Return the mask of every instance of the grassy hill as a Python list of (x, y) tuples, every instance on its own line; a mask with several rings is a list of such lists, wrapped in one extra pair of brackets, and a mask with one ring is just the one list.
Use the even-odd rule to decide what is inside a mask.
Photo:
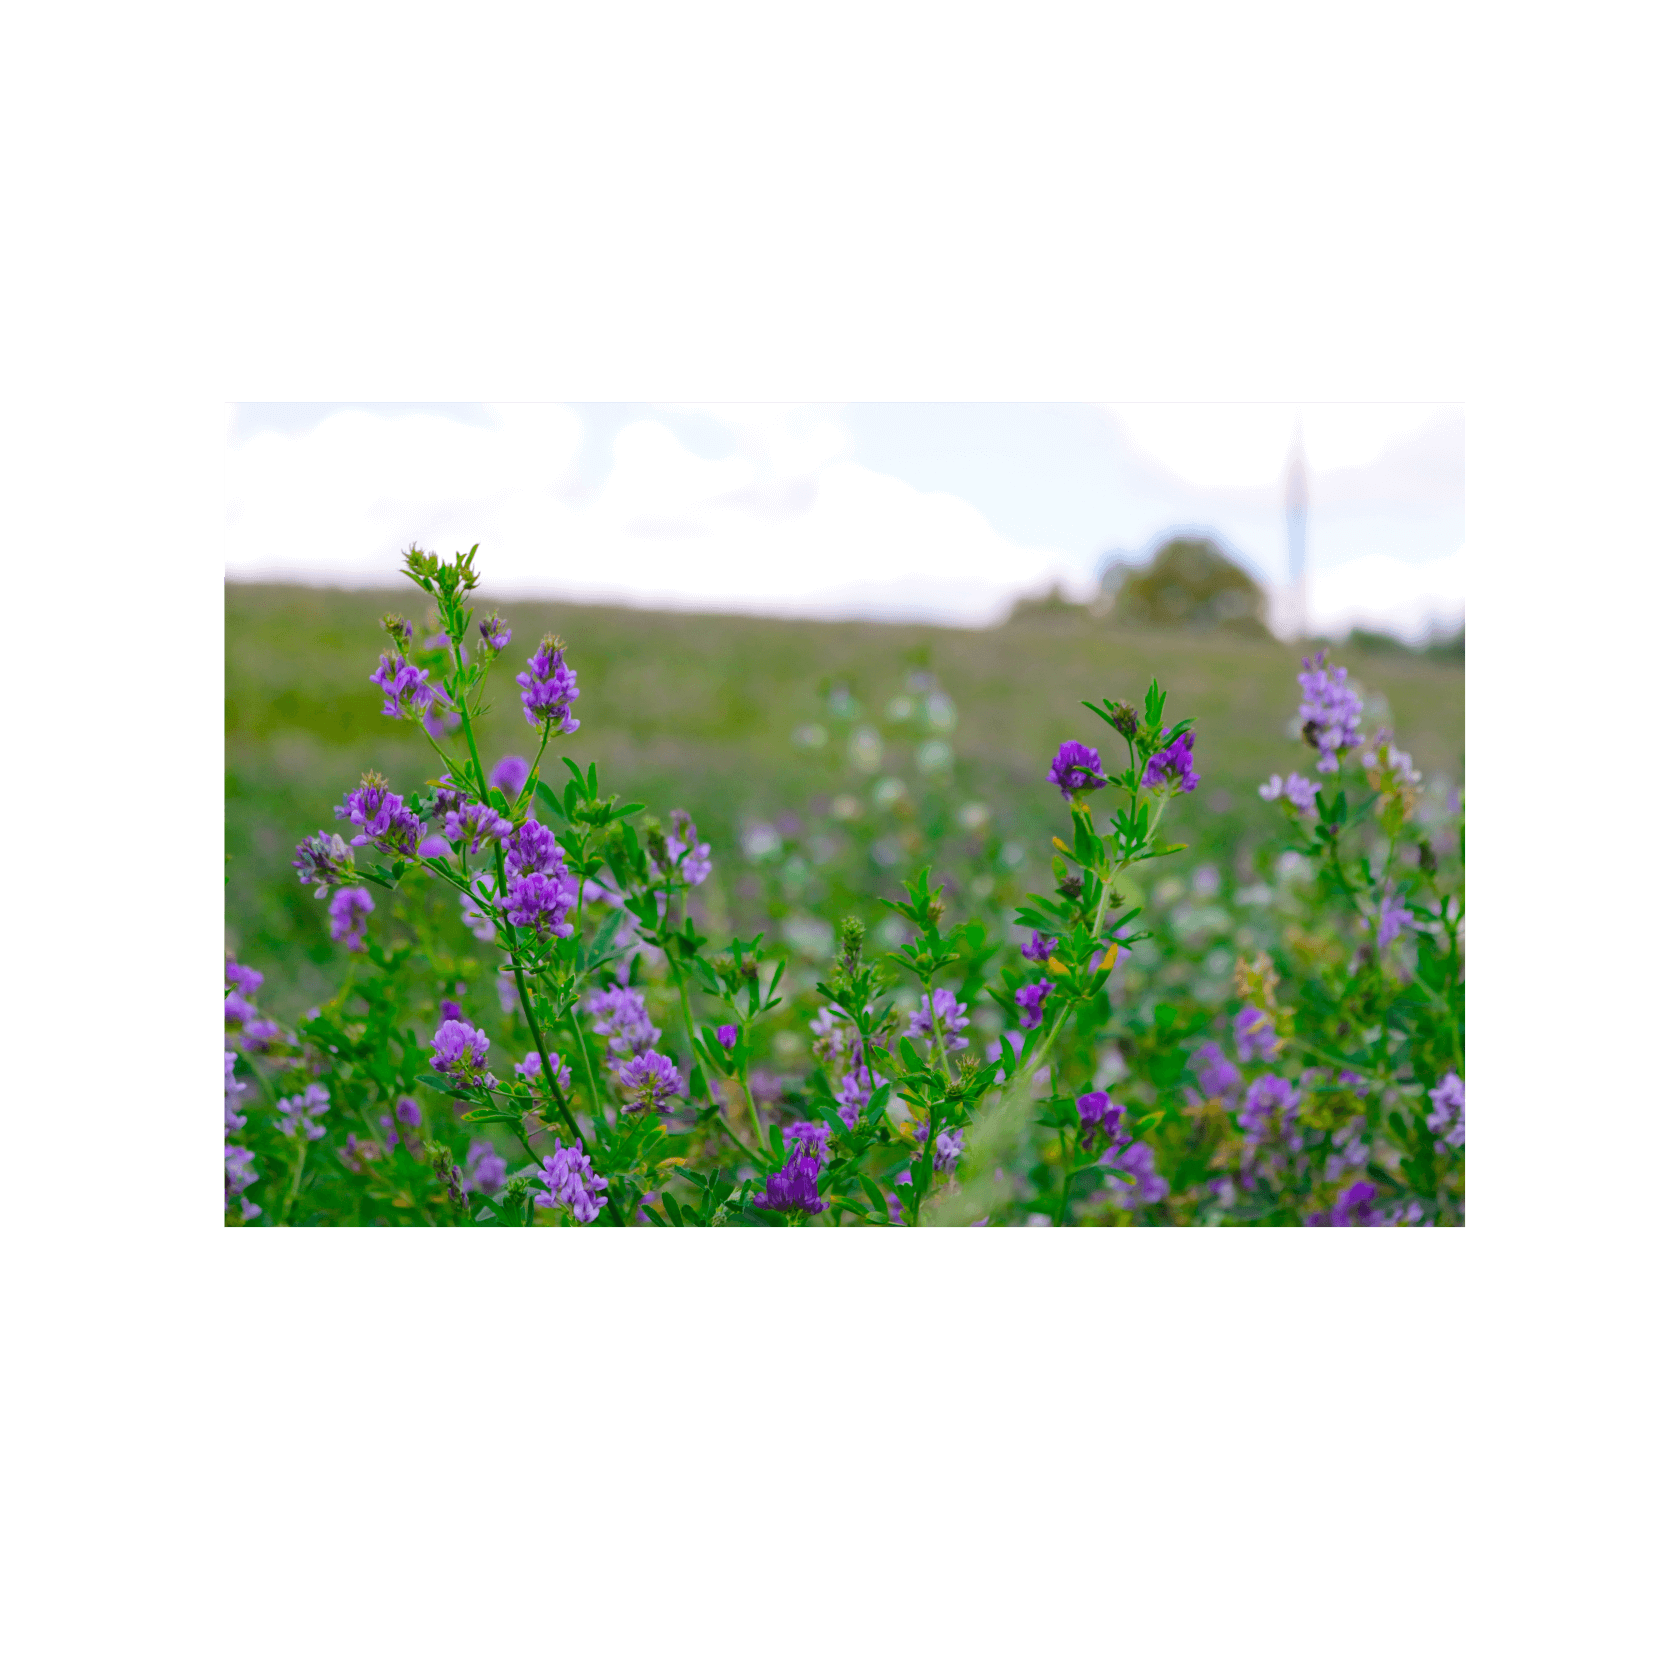
[[(1309, 761), (1288, 727), (1297, 701), (1295, 652), (1271, 640), (1110, 628), (1079, 609), (1032, 607), (994, 631), (778, 620), (516, 602), (501, 605), (515, 631), (478, 736), (485, 763), (533, 748), (510, 678), (544, 631), (560, 632), (579, 676), (581, 731), (551, 750), (601, 767), (610, 790), (645, 800), (656, 814), (687, 807), (714, 848), (716, 876), (703, 891), (709, 922), (766, 927), (828, 914), (850, 901), (875, 920), (874, 894), (890, 892), (912, 858), (936, 859), (954, 874), (961, 904), (994, 901), (1034, 877), (1067, 813), (1043, 775), (1060, 740), (1079, 737), (1116, 760), (1119, 743), (1079, 701), (1107, 696), (1138, 702), (1152, 674), (1170, 691), (1170, 717), (1198, 716), (1197, 765), (1205, 779), (1177, 831), (1232, 881), (1278, 820), (1255, 796), (1259, 779)], [(418, 733), (383, 718), (369, 677), (383, 640), (378, 616), (394, 608), (420, 623), (426, 600), (411, 587), (362, 593), (233, 584), (226, 588), (226, 928), (230, 945), (269, 974), (266, 998), (282, 1014), (313, 1001), (333, 976), (338, 956), (319, 909), (288, 866), (297, 839), (333, 822), (332, 807), (366, 768), (380, 769), (402, 791), (433, 775), (433, 754)], [(1456, 784), (1463, 775), (1464, 670), (1450, 663), (1376, 651), (1340, 653), (1368, 698), (1368, 726), (1391, 725), (1425, 774)]]

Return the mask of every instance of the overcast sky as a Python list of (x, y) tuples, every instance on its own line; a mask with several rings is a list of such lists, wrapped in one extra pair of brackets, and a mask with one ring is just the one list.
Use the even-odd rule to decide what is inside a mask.
[(242, 404), (229, 410), (227, 574), (352, 586), (393, 586), (400, 549), (413, 540), (444, 553), (480, 541), (487, 589), (497, 594), (763, 613), (990, 624), (1019, 596), (1059, 584), (1083, 596), (1110, 555), (1140, 560), (1171, 530), (1211, 532), (1268, 587), (1286, 581), (1283, 480), (1295, 428), (1302, 429), (1310, 492), (1311, 618), (1320, 631), (1367, 623), (1413, 635), (1464, 615), (1464, 417), (1459, 405), (1031, 404), (652, 405), (640, 404)]

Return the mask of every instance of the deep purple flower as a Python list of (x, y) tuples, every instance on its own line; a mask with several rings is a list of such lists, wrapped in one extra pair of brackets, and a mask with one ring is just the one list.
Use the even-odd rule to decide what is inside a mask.
[(1214, 1098), (1226, 1093), (1239, 1083), (1241, 1077), (1239, 1072), (1216, 1043), (1208, 1041), (1191, 1057), (1191, 1064), (1203, 1093), (1208, 1098)]
[(1128, 1136), (1124, 1128), (1125, 1109), (1123, 1104), (1114, 1102), (1106, 1090), (1077, 1095), (1075, 1102), (1081, 1126), (1081, 1137), (1089, 1144), (1095, 1140), (1099, 1133), (1117, 1148), (1125, 1144)]
[(504, 1188), (507, 1175), (507, 1164), (491, 1144), (481, 1138), (472, 1142), (468, 1150), (466, 1189), (489, 1196), (497, 1196)]
[(522, 875), (538, 872), (560, 872), (564, 863), (564, 852), (550, 829), (531, 819), (524, 819), (514, 830), (506, 855), (508, 873)]
[[(226, 1143), (224, 1147), (225, 1171), (225, 1207), (227, 1211), (232, 1198), (243, 1196), (245, 1190), (258, 1180), (258, 1175), (254, 1169), (255, 1157), (252, 1151), (239, 1145)], [(242, 1199), (242, 1212), (244, 1219), (259, 1216), (261, 1208)]]
[(764, 1192), (754, 1196), (753, 1205), (758, 1208), (776, 1212), (795, 1212), (814, 1215), (825, 1211), (828, 1203), (819, 1195), (818, 1184), (821, 1162), (801, 1145), (794, 1148), (782, 1170), (767, 1177)]
[[(491, 614), (480, 622), (478, 628), (480, 641), (485, 648), (497, 654), (509, 644), (512, 633), (509, 623), (496, 612)], [(500, 784), (496, 781), (492, 784)]]
[(262, 973), (253, 968), (238, 963), (232, 958), (227, 958), (225, 966), (225, 979), (228, 984), (238, 988), (247, 996), (256, 995), (264, 980)]
[(933, 1154), (933, 1167), (938, 1176), (948, 1176), (958, 1164), (963, 1151), (964, 1131), (962, 1127), (951, 1131), (945, 1130), (938, 1133)]
[(277, 1123), (278, 1129), (290, 1137), (300, 1130), (309, 1141), (316, 1141), (325, 1135), (325, 1128), (319, 1122), (319, 1117), (329, 1111), (329, 1092), (323, 1085), (313, 1083), (307, 1086), (301, 1096), (278, 1099), (277, 1109), (285, 1117)]
[(450, 810), (446, 816), (443, 829), (444, 835), (455, 848), (464, 848), (479, 854), (511, 836), (511, 824), (491, 806), (485, 804), (467, 803), (457, 810)]
[(548, 637), (528, 662), (528, 670), (517, 675), (516, 681), (521, 687), (520, 698), (526, 720), (533, 726), (549, 723), (553, 734), (571, 734), (580, 727), (579, 720), (572, 716), (571, 704), (581, 694), (576, 685), (577, 673), (564, 662), (564, 645)]
[(1077, 793), (1092, 790), (1102, 785), (1104, 779), (1099, 752), (1079, 742), (1070, 740), (1062, 743), (1055, 756), (1046, 779), (1059, 787), (1066, 799), (1072, 799)]
[(1360, 744), (1358, 729), (1363, 703), (1346, 684), (1347, 669), (1326, 667), (1325, 650), (1303, 660), (1304, 671), (1297, 677), (1304, 696), (1298, 710), (1305, 740), (1322, 754), (1315, 767), (1322, 773), (1332, 773), (1338, 769), (1338, 751)]
[(448, 1077), (458, 1085), (491, 1088), (497, 1083), (486, 1067), (489, 1039), (485, 1033), (459, 1018), (443, 1021), (432, 1038), (433, 1055), (429, 1062), (433, 1070)]
[(416, 1100), (410, 1096), (399, 1097), (394, 1106), (395, 1117), (400, 1124), (409, 1129), (417, 1129), (422, 1123), (422, 1112)]
[(1449, 1071), (1437, 1086), (1431, 1089), (1428, 1094), (1434, 1107), (1426, 1119), (1432, 1132), (1438, 1137), (1437, 1152), (1444, 1152), (1447, 1146), (1463, 1147), (1465, 1143), (1465, 1093), (1463, 1081), (1455, 1071)]
[[(550, 1072), (552, 1078), (560, 1088), (566, 1090), (571, 1083), (572, 1073), (568, 1063), (560, 1053), (552, 1052), (550, 1056)], [(521, 1063), (514, 1065), (514, 1070), (518, 1075), (531, 1083), (538, 1079), (542, 1072), (542, 1061), (539, 1053), (535, 1051), (527, 1054)]]
[(908, 1037), (931, 1038), (939, 1026), (944, 1049), (955, 1051), (965, 1049), (969, 1042), (960, 1032), (969, 1026), (968, 1014), (950, 990), (940, 989), (921, 999), (919, 1008), (911, 1014), (906, 1033)]
[(664, 1112), (671, 1109), (671, 1099), (683, 1093), (683, 1082), (672, 1062), (658, 1052), (650, 1050), (642, 1053), (620, 1067), (616, 1074), (620, 1084), (636, 1093), (633, 1100), (623, 1105), (622, 1112), (631, 1113), (653, 1106)]
[(1037, 963), (1044, 963), (1055, 953), (1060, 945), (1060, 938), (1042, 933), (1034, 932), (1030, 941), (1021, 945), (1022, 956)]
[(825, 1123), (804, 1121), (789, 1124), (782, 1128), (783, 1146), (788, 1149), (799, 1149), (817, 1160), (825, 1160), (830, 1136), (830, 1129)]
[(531, 770), (530, 762), (526, 758), (516, 755), (505, 755), (495, 766), (489, 777), (490, 786), (498, 788), (513, 800), (518, 796), (527, 780)]
[(1376, 931), (1376, 946), (1381, 953), (1394, 942), (1404, 928), (1414, 925), (1415, 921), (1407, 908), (1405, 901), (1395, 895), (1391, 888), (1387, 885), (1381, 895), (1378, 908), (1371, 922)]
[(536, 1174), (546, 1186), (546, 1190), (535, 1195), (535, 1204), (540, 1207), (563, 1206), (582, 1224), (593, 1223), (608, 1199), (599, 1192), (608, 1186), (608, 1180), (594, 1173), (589, 1156), (578, 1143), (564, 1149), (558, 1137), (554, 1140), (555, 1152), (543, 1160), (542, 1167)]
[(642, 993), (635, 989), (619, 986), (590, 995), (586, 1002), (586, 1010), (593, 1018), (594, 1031), (609, 1036), (612, 1067), (619, 1067), (622, 1061), (654, 1046), (661, 1032), (649, 1020)]
[(1043, 1018), (1043, 1003), (1054, 987), (1052, 983), (1044, 979), (1016, 990), (1014, 997), (1016, 1004), (1022, 1008), (1023, 1014), (1019, 1019), (1021, 1026), (1029, 1030), (1040, 1026)]
[(1152, 755), (1145, 766), (1142, 785), (1147, 789), (1168, 786), (1173, 793), (1180, 792), (1189, 793), (1195, 791), (1202, 777), (1193, 770), (1192, 751), (1194, 740), (1194, 731), (1185, 731), (1164, 750)]
[(715, 1036), (718, 1042), (726, 1051), (733, 1051), (738, 1038), (739, 1031), (737, 1025), (719, 1025), (715, 1031)]
[(1169, 1182), (1155, 1171), (1154, 1151), (1148, 1143), (1138, 1139), (1123, 1150), (1110, 1149), (1104, 1156), (1102, 1164), (1115, 1166), (1121, 1171), (1131, 1174), (1135, 1181), (1128, 1185), (1121, 1178), (1106, 1175), (1105, 1184), (1115, 1204), (1127, 1210), (1151, 1205), (1165, 1198), (1170, 1191)]
[(1248, 1005), (1237, 1014), (1234, 1026), (1237, 1054), (1242, 1062), (1273, 1060), (1277, 1047), (1276, 1031), (1263, 1009)]
[(299, 881), (302, 885), (317, 884), (316, 897), (320, 899), (354, 869), (354, 853), (339, 834), (318, 833), (296, 845), (296, 855), (291, 865), (298, 869)]
[(360, 886), (347, 886), (338, 890), (329, 905), (330, 936), (333, 941), (343, 943), (350, 952), (364, 951), (367, 915), (374, 910), (374, 903), (368, 891)]
[(573, 926), (565, 920), (573, 902), (572, 880), (567, 884), (559, 877), (543, 873), (532, 873), (508, 880), (505, 916), (511, 924), (543, 936), (567, 937), (573, 934)]
[(1376, 1214), (1374, 1205), (1377, 1195), (1377, 1187), (1370, 1182), (1363, 1180), (1354, 1183), (1341, 1192), (1326, 1219), (1327, 1226), (1337, 1227), (1356, 1227), (1383, 1226), (1383, 1220)]
[(370, 773), (364, 777), (361, 785), (346, 795), (344, 805), (335, 807), (335, 816), (360, 826), (361, 830), (351, 841), (354, 846), (374, 845), (385, 853), (414, 856), (425, 836), (424, 826), (405, 804), (401, 796), (389, 791), (383, 778)]
[(384, 694), (383, 715), (390, 717), (422, 717), (436, 700), (438, 691), (428, 683), (429, 672), (415, 667), (399, 653), (382, 655), (378, 669), (371, 675), (369, 681), (380, 687)]

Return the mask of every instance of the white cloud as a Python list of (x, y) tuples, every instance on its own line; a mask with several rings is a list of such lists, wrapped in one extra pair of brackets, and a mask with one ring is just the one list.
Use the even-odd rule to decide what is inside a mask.
[(1421, 641), (1433, 631), (1455, 630), (1465, 617), (1469, 553), (1463, 547), (1450, 556), (1418, 565), (1379, 555), (1360, 557), (1312, 578), (1308, 601), (1313, 629), (1324, 635), (1343, 635), (1353, 626), (1394, 632), (1413, 641)]

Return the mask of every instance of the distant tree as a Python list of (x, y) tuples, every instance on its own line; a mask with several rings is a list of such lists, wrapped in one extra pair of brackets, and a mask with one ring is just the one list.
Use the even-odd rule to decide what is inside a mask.
[(1178, 536), (1161, 543), (1146, 566), (1134, 567), (1121, 561), (1109, 565), (1102, 577), (1102, 598), (1114, 619), (1125, 625), (1211, 629), (1262, 637), (1270, 636), (1265, 620), (1268, 600), (1259, 585), (1210, 538)]

